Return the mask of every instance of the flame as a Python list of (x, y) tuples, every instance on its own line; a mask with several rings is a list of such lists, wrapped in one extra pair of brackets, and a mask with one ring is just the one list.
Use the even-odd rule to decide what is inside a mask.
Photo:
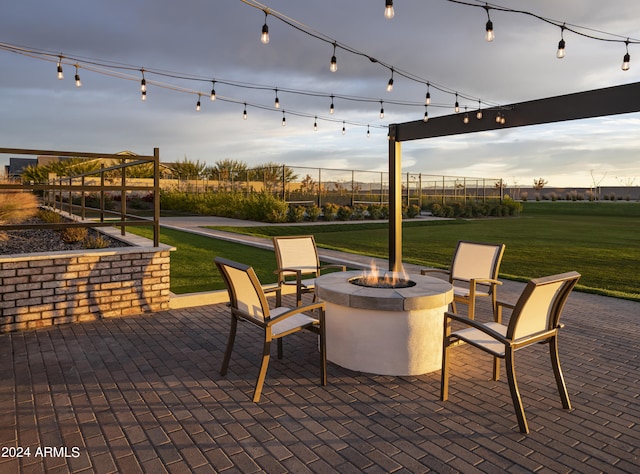
[(402, 267), (401, 272), (389, 272), (387, 271), (383, 272), (379, 270), (374, 260), (370, 263), (371, 269), (363, 272), (362, 280), (366, 286), (373, 286), (392, 287), (396, 286), (399, 281), (409, 279), (408, 275)]

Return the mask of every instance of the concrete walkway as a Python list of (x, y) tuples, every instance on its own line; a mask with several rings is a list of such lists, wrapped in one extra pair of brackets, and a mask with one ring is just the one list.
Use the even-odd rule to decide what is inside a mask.
[[(316, 338), (308, 332), (286, 337), (284, 359), (272, 357), (260, 404), (250, 402), (262, 352), (252, 328), (241, 323), (227, 376), (219, 376), (230, 320), (227, 306), (216, 304), (160, 312), (155, 314), (66, 325), (0, 335), (0, 473), (123, 473), (304, 472), (315, 473), (521, 472), (636, 473), (640, 465), (640, 303), (574, 292), (565, 307), (559, 352), (573, 408), (562, 410), (545, 345), (521, 350), (516, 357), (518, 380), (531, 432), (528, 436), (519, 433), (503, 368), (500, 382), (491, 381), (491, 358), (466, 345), (453, 349), (449, 401), (439, 402), (440, 371), (412, 377), (381, 376), (351, 371), (330, 363), (328, 386), (320, 387)], [(500, 298), (513, 299), (520, 293), (522, 283), (506, 282), (500, 289)], [(479, 319), (490, 317), (489, 307), (482, 301), (476, 312)]]

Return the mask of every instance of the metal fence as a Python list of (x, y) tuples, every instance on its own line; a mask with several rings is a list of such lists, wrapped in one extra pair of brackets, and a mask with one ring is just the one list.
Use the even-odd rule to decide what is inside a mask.
[[(281, 166), (275, 167), (246, 169), (235, 171), (231, 170), (215, 172), (204, 178), (188, 179), (162, 179), (162, 189), (174, 189), (186, 192), (239, 192), (244, 193), (269, 192), (292, 204), (323, 205), (329, 203), (344, 205), (367, 204), (387, 204), (389, 199), (389, 172), (302, 167)], [(408, 173), (403, 173), (402, 185), (403, 203), (421, 205), (427, 202), (445, 202), (449, 200), (467, 201), (472, 200), (502, 199), (504, 194), (504, 185), (502, 179), (434, 175), (422, 173)]]
[[(147, 156), (138, 155), (134, 157), (127, 155), (87, 153), (58, 151), (0, 148), (0, 154), (14, 154), (21, 155), (67, 157), (99, 161), (100, 165), (99, 169), (79, 173), (71, 176), (63, 177), (50, 176), (46, 182), (16, 183), (0, 183), (0, 191), (34, 191), (41, 194), (43, 205), (67, 212), (73, 218), (70, 222), (34, 224), (1, 224), (0, 230), (40, 228), (96, 227), (119, 226), (123, 236), (127, 226), (152, 226), (154, 233), (154, 247), (159, 245), (160, 190), (159, 151), (156, 147), (153, 155)], [(127, 198), (142, 193), (152, 197), (152, 218), (130, 213), (127, 209)], [(128, 179), (126, 170), (132, 167), (147, 165), (153, 163), (153, 179), (135, 180)], [(120, 204), (119, 209), (113, 209), (105, 203), (112, 202), (116, 195)]]

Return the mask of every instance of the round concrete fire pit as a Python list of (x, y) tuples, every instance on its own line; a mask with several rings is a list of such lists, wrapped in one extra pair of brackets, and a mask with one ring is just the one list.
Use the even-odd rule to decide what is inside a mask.
[(348, 369), (382, 375), (417, 375), (441, 369), (443, 325), (443, 316), (453, 298), (452, 285), (446, 281), (421, 275), (410, 275), (409, 279), (416, 284), (405, 288), (374, 288), (355, 285), (350, 281), (362, 275), (362, 270), (326, 274), (316, 279), (316, 295), (326, 303), (326, 343), (328, 360)]

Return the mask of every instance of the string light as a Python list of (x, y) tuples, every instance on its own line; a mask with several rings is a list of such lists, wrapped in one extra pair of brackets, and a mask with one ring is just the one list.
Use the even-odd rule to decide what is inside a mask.
[(196, 106), (196, 110), (198, 113), (201, 109), (201, 96), (202, 95), (198, 94), (198, 98)]
[(499, 111), (496, 116), (495, 122), (498, 123), (502, 122), (501, 121), (501, 114)]
[(315, 116), (314, 119), (314, 123), (313, 127), (314, 131), (317, 131), (318, 128), (317, 123), (317, 116)]
[(369, 125), (367, 125), (367, 135), (366, 133), (367, 138), (370, 138), (370, 132)]
[(384, 114), (383, 101), (380, 101), (381, 107), (379, 117), (380, 115), (380, 119), (383, 119), (384, 118)]
[(345, 121), (343, 121), (342, 134), (343, 135), (347, 134), (346, 133)]
[(245, 103), (244, 102), (243, 119), (243, 120), (247, 120), (248, 115), (247, 114), (247, 104)]
[(280, 108), (280, 104), (278, 96), (278, 90), (276, 87), (275, 92), (275, 97), (274, 106), (277, 110), (278, 109)]
[(330, 114), (334, 114), (335, 109), (334, 106), (334, 97), (335, 96), (331, 95), (331, 99), (330, 110), (329, 109)]
[(285, 127), (286, 125), (285, 111), (283, 110), (282, 127)]
[(484, 5), (486, 6), (484, 7), (486, 11), (488, 20), (486, 24), (486, 33), (485, 37), (486, 41), (491, 42), (495, 39), (495, 34), (493, 28), (493, 24), (490, 18), (490, 14), (489, 13), (490, 8), (488, 5)]
[(393, 85), (394, 81), (393, 78), (394, 72), (394, 68), (391, 68), (391, 77), (388, 82), (386, 90), (388, 91), (386, 92), (391, 92), (393, 89)]
[(141, 69), (142, 78), (141, 81), (141, 86), (140, 88), (141, 92), (146, 93), (146, 80), (144, 74), (144, 69)]
[(331, 58), (330, 65), (330, 71), (332, 72), (336, 72), (337, 70), (337, 61), (335, 53), (337, 44), (334, 41), (333, 48), (333, 54)]
[(556, 56), (559, 60), (565, 57), (565, 41), (563, 35), (564, 29), (565, 31), (565, 27), (564, 24), (561, 28), (561, 40), (559, 41)]
[(460, 111), (460, 109), (458, 99), (458, 94), (456, 91), (455, 96), (455, 100), (454, 109), (455, 113), (459, 113)]
[(482, 120), (483, 114), (481, 107), (481, 102), (479, 99), (478, 104), (478, 109), (476, 113), (476, 117), (479, 121), (481, 118)]
[(77, 63), (76, 62), (75, 69), (76, 69), (75, 76), (75, 83), (76, 87), (81, 87), (82, 85), (78, 71), (79, 67)]
[(431, 83), (427, 83), (427, 90), (425, 98), (425, 105), (427, 105), (427, 106), (431, 104), (430, 84)]
[(385, 2), (385, 6), (384, 17), (387, 19), (391, 19), (394, 17), (395, 13), (393, 5), (393, 0), (386, 0)]
[(426, 123), (429, 119), (427, 108), (427, 105), (425, 105), (425, 110), (423, 118), (423, 122), (425, 122)]
[(62, 58), (63, 60), (62, 54), (60, 57), (59, 55), (59, 60), (57, 64), (57, 76), (58, 80), (62, 80), (64, 78), (62, 66)]
[(212, 101), (216, 101), (215, 82), (217, 81), (213, 80), (212, 81), (212, 88), (210, 96), (210, 100)]
[(466, 110), (468, 109), (465, 106), (465, 114), (463, 119), (463, 123), (466, 124), (470, 123), (469, 122), (469, 118), (468, 114)]
[(626, 52), (623, 58), (622, 68), (623, 72), (629, 70), (630, 66), (630, 55), (628, 51), (629, 38), (625, 42), (625, 44)]
[(261, 37), (261, 42), (264, 44), (268, 44), (270, 40), (269, 33), (269, 29), (267, 23), (268, 11), (264, 9), (265, 17), (265, 22), (262, 28)]
[(146, 90), (141, 92), (141, 99), (142, 101), (146, 101), (146, 93), (147, 95)]

